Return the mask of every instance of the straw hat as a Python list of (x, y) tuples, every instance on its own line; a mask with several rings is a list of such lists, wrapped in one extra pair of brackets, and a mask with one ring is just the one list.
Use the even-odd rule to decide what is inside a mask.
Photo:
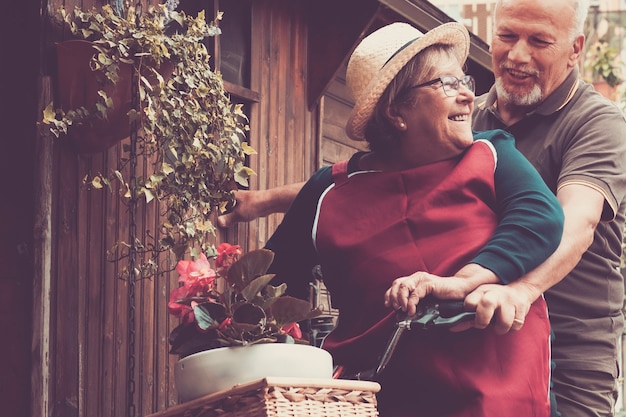
[(451, 45), (460, 64), (464, 64), (469, 52), (470, 39), (467, 29), (460, 23), (453, 22), (443, 24), (424, 34), (407, 23), (393, 23), (383, 27), (364, 38), (356, 48), (348, 63), (346, 76), (347, 86), (355, 101), (355, 105), (351, 112), (346, 127), (348, 136), (355, 140), (365, 140), (365, 129), (377, 103), (386, 88), (402, 68), (418, 53), (429, 46), (437, 44)]

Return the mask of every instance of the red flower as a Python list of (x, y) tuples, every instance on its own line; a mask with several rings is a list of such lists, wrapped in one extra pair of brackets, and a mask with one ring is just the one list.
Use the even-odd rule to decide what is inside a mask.
[(187, 324), (193, 322), (195, 318), (193, 311), (190, 305), (178, 302), (189, 296), (189, 289), (184, 286), (177, 288), (173, 289), (170, 294), (170, 299), (168, 305), (168, 312), (174, 316), (181, 319), (183, 323)]
[(292, 323), (282, 327), (281, 330), (285, 333), (291, 336), (296, 339), (302, 339), (302, 332), (298, 323)]
[(230, 317), (225, 318), (220, 324), (218, 328), (221, 332), (222, 331), (229, 327), (232, 323), (232, 318)]
[(238, 245), (231, 245), (227, 243), (221, 243), (217, 249), (218, 255), (215, 261), (216, 267), (221, 268), (227, 271), (230, 267), (238, 258), (242, 253), (242, 248)]

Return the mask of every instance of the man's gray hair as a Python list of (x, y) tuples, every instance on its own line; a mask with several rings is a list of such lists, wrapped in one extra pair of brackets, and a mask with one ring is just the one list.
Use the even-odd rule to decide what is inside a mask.
[[(584, 34), (584, 26), (588, 15), (590, 4), (590, 0), (572, 0), (574, 8), (574, 20), (571, 27), (570, 33), (570, 37), (572, 41), (580, 34)], [(505, 2), (509, 0), (498, 0), (494, 8), (494, 24), (495, 24), (497, 17), (496, 18), (498, 8), (500, 4)], [(510, 0), (511, 1), (519, 1), (517, 0)]]
[(584, 34), (584, 28), (585, 22), (587, 18), (590, 6), (590, 0), (577, 0), (573, 3), (575, 3), (575, 23), (574, 32), (572, 38), (574, 38), (580, 34)]

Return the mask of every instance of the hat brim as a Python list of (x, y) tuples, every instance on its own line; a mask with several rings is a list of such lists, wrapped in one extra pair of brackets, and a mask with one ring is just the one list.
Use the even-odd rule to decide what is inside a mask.
[(438, 44), (449, 45), (453, 47), (453, 52), (460, 64), (464, 64), (469, 54), (470, 39), (468, 31), (462, 24), (455, 22), (449, 22), (436, 27), (414, 41), (391, 58), (371, 81), (361, 96), (357, 98), (346, 125), (346, 132), (351, 139), (359, 141), (365, 140), (365, 129), (381, 96), (389, 84), (403, 67), (416, 55), (427, 47)]

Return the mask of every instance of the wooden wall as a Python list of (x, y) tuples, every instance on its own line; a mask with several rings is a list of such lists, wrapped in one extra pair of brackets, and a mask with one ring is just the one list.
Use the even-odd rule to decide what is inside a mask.
[(339, 73), (331, 82), (323, 98), (322, 102), (323, 116), (320, 165), (329, 165), (333, 163), (347, 159), (357, 150), (365, 150), (366, 146), (365, 142), (351, 140), (347, 135), (345, 131), (346, 122), (354, 103), (349, 94), (346, 86), (345, 73), (345, 64)]
[[(106, 252), (117, 241), (127, 239), (130, 222), (124, 201), (115, 193), (86, 190), (82, 183), (84, 175), (110, 171), (123, 153), (122, 143), (100, 154), (80, 155), (63, 139), (52, 141), (41, 134), (37, 139), (33, 127), (41, 111), (40, 107), (23, 130), (10, 132), (30, 138), (21, 144), (20, 152), (30, 153), (35, 143), (41, 144), (33, 159), (13, 158), (12, 171), (23, 175), (21, 185), (26, 184), (35, 164), (36, 199), (27, 201), (24, 210), (16, 209), (3, 213), (3, 222), (20, 214), (30, 217), (25, 225), (35, 225), (35, 267), (33, 282), (13, 279), (0, 318), (10, 320), (9, 310), (33, 303), (33, 341), (30, 361), (5, 349), (11, 359), (18, 359), (13, 367), (2, 367), (12, 373), (2, 380), (6, 385), (17, 377), (22, 364), (32, 364), (30, 405), (22, 398), (18, 406), (1, 415), (27, 415), (47, 417), (83, 417), (144, 416), (178, 403), (173, 377), (173, 367), (177, 358), (168, 354), (167, 334), (178, 323), (165, 311), (170, 289), (177, 284), (175, 275), (130, 283), (119, 278), (121, 264), (107, 261)], [(347, 158), (364, 145), (347, 139), (343, 128), (352, 104), (345, 87), (345, 63), (339, 63), (342, 51), (346, 52), (369, 27), (369, 23), (378, 6), (376, 1), (353, 0), (339, 3), (325, 0), (316, 6), (306, 0), (252, 0), (251, 39), (251, 84), (247, 91), (230, 85), (233, 101), (244, 100), (250, 120), (249, 142), (259, 153), (250, 157), (250, 165), (258, 174), (251, 179), (250, 189), (265, 189), (288, 183), (305, 181), (318, 167)], [(53, 43), (62, 39), (62, 34), (48, 32), (34, 11), (32, 25), (42, 27), (40, 63), (34, 62), (31, 69), (33, 79), (38, 72), (42, 83), (33, 100), (43, 107), (55, 93)], [(241, 244), (246, 251), (263, 246), (283, 216), (273, 215), (225, 230), (219, 230), (215, 241)], [(322, 23), (315, 34), (325, 34), (316, 41), (317, 48), (334, 48), (333, 61), (324, 68), (306, 61), (323, 57), (307, 57), (312, 20)], [(100, 6), (106, 0), (40, 0), (41, 9), (52, 13), (62, 4), (67, 8)], [(141, 207), (136, 224), (140, 232), (157, 229), (158, 207)], [(306, 96), (309, 78), (320, 76), (307, 71), (324, 73), (311, 84), (328, 87), (319, 102)], [(8, 271), (16, 276), (32, 266), (15, 255)], [(23, 347), (31, 327), (16, 327), (11, 328)], [(3, 223), (2, 231), (20, 235), (23, 223)], [(21, 390), (6, 390), (0, 385), (0, 401), (7, 403)], [(349, 27), (349, 33), (341, 42), (332, 43), (338, 32)], [(212, 15), (212, 0), (186, 0), (207, 7)], [(336, 18), (326, 27), (324, 17), (332, 8)], [(16, 71), (24, 84), (29, 82), (26, 71)], [(341, 25), (342, 16), (352, 16), (351, 24)], [(320, 7), (313, 20), (310, 7)], [(32, 298), (21, 293), (22, 287), (33, 294)], [(128, 299), (131, 289), (135, 293), (134, 302)], [(22, 379), (21, 388), (29, 384)]]
[[(85, 189), (82, 183), (83, 176), (113, 169), (123, 151), (121, 144), (99, 154), (79, 156), (70, 144), (61, 139), (54, 142), (53, 152), (51, 205), (52, 215), (52, 259), (50, 279), (49, 375), (34, 369), (34, 378), (44, 378), (46, 383), (38, 382), (44, 392), (32, 407), (47, 415), (57, 417), (143, 416), (178, 403), (173, 377), (173, 366), (178, 358), (168, 354), (167, 338), (170, 330), (179, 323), (168, 315), (166, 307), (170, 290), (176, 283), (176, 274), (130, 283), (119, 278), (121, 264), (107, 261), (105, 252), (117, 241), (128, 237), (129, 217), (123, 200), (113, 193)], [(250, 158), (250, 164), (258, 175), (252, 179), (251, 188), (267, 188), (285, 183), (305, 180), (317, 167), (317, 109), (309, 110), (305, 95), (307, 30), (301, 1), (285, 0), (255, 0), (253, 4), (252, 27), (252, 89), (260, 99), (249, 104), (251, 145), (259, 152)], [(219, 231), (217, 240), (240, 244), (248, 249), (262, 246), (282, 217), (277, 215), (224, 231)], [(156, 229), (158, 208), (152, 206), (142, 207), (137, 222), (139, 232)], [(92, 3), (88, 0), (51, 0), (47, 9), (52, 11), (62, 4), (68, 9), (77, 4), (88, 8)], [(129, 334), (131, 311), (134, 311), (134, 334)], [(130, 302), (129, 293), (134, 286), (135, 302)], [(50, 65), (50, 79), (54, 81), (54, 66)], [(53, 39), (47, 39), (46, 47), (51, 48)], [(49, 93), (54, 94), (54, 82)]]
[[(251, 179), (250, 189), (265, 189), (288, 183), (304, 181), (317, 169), (318, 152), (317, 147), (319, 118), (317, 108), (309, 110), (306, 99), (307, 61), (307, 26), (303, 5), (304, 1), (275, 0), (253, 0), (252, 43), (253, 56), (252, 89), (260, 91), (261, 101), (250, 105), (251, 142), (259, 154), (251, 156), (251, 166), (258, 174)], [(258, 219), (246, 224), (241, 224), (226, 232), (228, 239), (237, 241), (248, 248), (262, 247), (280, 222), (282, 215), (272, 215), (266, 218)]]
[[(151, 280), (142, 280), (131, 283), (119, 277), (125, 259), (117, 263), (107, 260), (107, 252), (118, 240), (129, 241), (129, 214), (124, 200), (115, 191), (86, 189), (82, 182), (83, 177), (114, 169), (123, 152), (122, 146), (126, 141), (100, 154), (78, 155), (70, 144), (62, 139), (55, 141), (52, 183), (52, 250), (50, 342), (49, 416), (96, 416), (145, 415), (177, 402), (172, 373), (175, 358), (168, 354), (167, 337), (170, 329), (177, 324), (167, 313), (167, 302), (171, 286), (176, 285), (176, 277), (167, 275)], [(138, 234), (157, 230), (157, 207), (153, 204), (147, 207), (141, 205), (136, 222)], [(147, 163), (140, 161), (138, 175), (145, 175)], [(129, 297), (134, 292), (134, 300)]]

